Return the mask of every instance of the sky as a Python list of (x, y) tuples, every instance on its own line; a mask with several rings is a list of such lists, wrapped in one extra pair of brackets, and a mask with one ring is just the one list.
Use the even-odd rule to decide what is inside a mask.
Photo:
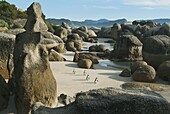
[(134, 20), (148, 19), (165, 18), (170, 18), (170, 0), (6, 0), (9, 2), (16, 5), (16, 6), (25, 10), (34, 2), (39, 2), (41, 5), (43, 13), (46, 15), (46, 18), (58, 18), (56, 19), (64, 18), (72, 20), (81, 21), (88, 19), (98, 20), (99, 19), (107, 19), (114, 20), (124, 18), (131, 21)]

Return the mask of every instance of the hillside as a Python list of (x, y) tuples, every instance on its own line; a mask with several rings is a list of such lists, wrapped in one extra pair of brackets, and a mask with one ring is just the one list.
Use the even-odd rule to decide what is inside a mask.
[(0, 1), (0, 20), (3, 20), (0, 22), (4, 21), (8, 23), (9, 25), (12, 24), (13, 20), (20, 18), (23, 19), (23, 18), (27, 18), (27, 15), (25, 11), (20, 11), (22, 10), (16, 7), (16, 6), (5, 1)]
[(96, 26), (94, 27), (99, 27), (100, 28), (104, 26), (111, 26), (115, 23), (120, 23), (120, 24), (128, 22), (126, 21), (128, 20), (124, 19), (112, 20), (114, 21), (105, 19), (96, 20), (92, 20), (78, 21), (71, 21), (68, 19), (56, 19), (52, 18), (54, 19), (47, 19), (47, 21), (55, 24), (62, 24), (60, 23), (65, 22), (72, 27), (86, 26), (90, 28), (91, 27)]
[[(129, 22), (125, 19), (110, 20), (104, 19), (94, 20), (90, 20), (88, 19), (84, 21), (72, 21), (68, 19), (56, 19), (54, 18), (50, 19), (51, 18), (47, 19), (47, 21), (55, 24), (62, 24), (60, 23), (65, 22), (69, 25), (74, 28), (74, 27), (85, 26), (90, 27), (88, 28), (93, 27), (95, 27), (93, 26), (100, 28), (106, 26), (111, 26), (115, 23), (123, 24), (124, 23)], [(156, 22), (157, 23), (164, 24), (162, 23), (168, 22), (169, 24), (170, 20), (170, 19), (166, 18), (168, 19), (153, 19), (152, 21)], [(146, 20), (136, 20), (139, 21), (148, 21)]]

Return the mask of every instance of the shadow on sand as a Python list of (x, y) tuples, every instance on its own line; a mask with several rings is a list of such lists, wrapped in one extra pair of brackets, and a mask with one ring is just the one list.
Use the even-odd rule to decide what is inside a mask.
[(81, 83), (88, 84), (96, 84), (93, 82), (83, 82)]
[(86, 79), (73, 79), (73, 81), (86, 81)]
[(113, 79), (118, 81), (129, 82), (133, 82), (132, 78), (130, 77), (122, 77), (118, 75), (121, 73), (118, 72), (116, 73), (99, 73), (99, 75), (104, 75), (109, 76), (110, 79)]
[(75, 63), (76, 64), (71, 63), (70, 64), (66, 64), (65, 66), (74, 68), (78, 68), (77, 64)]

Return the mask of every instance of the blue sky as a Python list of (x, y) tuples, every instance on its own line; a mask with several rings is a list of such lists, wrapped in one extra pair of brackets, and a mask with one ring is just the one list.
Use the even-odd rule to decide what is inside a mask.
[(42, 8), (43, 11), (46, 16), (46, 18), (65, 18), (73, 20), (77, 20), (94, 19), (94, 20), (106, 18), (107, 19), (115, 20), (116, 19), (125, 18), (129, 20), (141, 19), (145, 19), (166, 18), (170, 18), (170, 0), (6, 0), (9, 2), (16, 5), (16, 6), (25, 10), (26, 10), (29, 5), (33, 2), (38, 2), (41, 4)]

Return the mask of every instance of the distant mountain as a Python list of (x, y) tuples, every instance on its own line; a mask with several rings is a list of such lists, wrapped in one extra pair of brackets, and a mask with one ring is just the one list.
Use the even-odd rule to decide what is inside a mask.
[(135, 20), (140, 22), (141, 21), (145, 21), (152, 20), (154, 22), (162, 24), (165, 23), (170, 23), (170, 19), (168, 18), (162, 18), (158, 19), (154, 19), (142, 20)]
[(67, 23), (70, 27), (74, 27), (76, 26), (72, 23), (73, 22), (68, 19), (63, 19), (65, 18), (60, 19), (50, 18), (45, 20), (54, 24), (59, 25), (63, 22)]
[(125, 23), (128, 21), (125, 19), (120, 19), (112, 21), (110, 20), (104, 19), (96, 20), (92, 20), (78, 21), (71, 21), (68, 19), (58, 19), (51, 18), (47, 19), (47, 21), (55, 24), (61, 24), (62, 22), (66, 22), (69, 26), (74, 27), (86, 26), (90, 28), (91, 27), (95, 27), (93, 26), (101, 28), (102, 27), (107, 26), (111, 26), (115, 23), (119, 23), (120, 24)]
[(164, 22), (170, 23), (170, 19), (166, 18), (167, 19), (154, 19), (153, 21), (161, 24), (166, 23)]
[[(111, 26), (115, 23), (124, 24), (122, 23), (126, 23), (129, 22), (125, 19), (110, 20), (106, 19), (92, 20), (88, 19), (84, 21), (72, 21), (68, 19), (58, 19), (50, 18), (52, 19), (47, 19), (47, 21), (48, 21), (55, 24), (62, 24), (60, 23), (65, 22), (70, 26), (74, 28), (75, 27), (86, 26), (90, 28), (91, 27), (96, 27), (100, 28), (106, 26)], [(160, 23), (162, 24), (166, 22), (170, 22), (170, 19), (166, 18), (168, 19), (153, 19), (154, 22)], [(136, 20), (139, 21), (144, 21), (142, 20)]]

